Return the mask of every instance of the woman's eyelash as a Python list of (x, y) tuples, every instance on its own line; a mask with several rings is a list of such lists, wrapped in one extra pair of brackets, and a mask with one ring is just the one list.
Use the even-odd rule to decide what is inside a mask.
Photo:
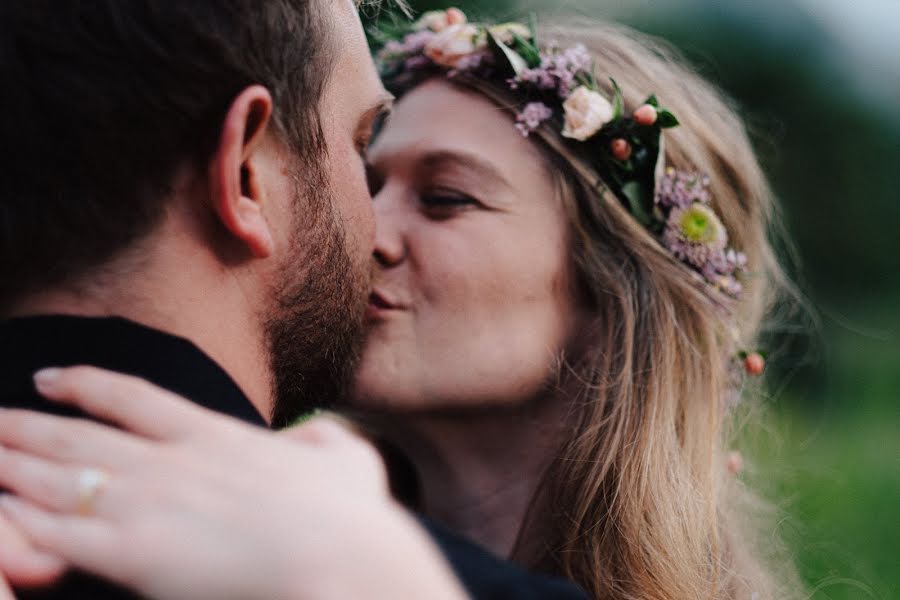
[(477, 204), (477, 200), (469, 196), (463, 194), (446, 192), (430, 192), (420, 195), (420, 201), (427, 207), (434, 207), (438, 208), (463, 206)]

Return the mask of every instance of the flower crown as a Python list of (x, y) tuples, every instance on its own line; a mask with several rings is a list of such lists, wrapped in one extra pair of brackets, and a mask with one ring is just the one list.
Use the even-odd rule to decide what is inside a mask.
[[(549, 127), (568, 140), (564, 147), (585, 158), (591, 172), (587, 179), (594, 185), (607, 187), (631, 216), (717, 297), (739, 298), (742, 288), (738, 277), (746, 270), (746, 255), (728, 246), (728, 233), (712, 206), (707, 176), (664, 167), (663, 130), (679, 125), (678, 119), (651, 95), (629, 115), (625, 114), (621, 89), (611, 77), (612, 99), (603, 94), (597, 82), (594, 61), (583, 44), (561, 49), (555, 42), (543, 47), (536, 44), (535, 25), (512, 22), (494, 25), (470, 23), (459, 8), (427, 12), (414, 22), (399, 20), (369, 31), (381, 76), (390, 86), (402, 89), (429, 75), (440, 74), (462, 81), (479, 81), (498, 85), (521, 100), (516, 109), (515, 126), (524, 136)], [(761, 370), (759, 353), (742, 354), (747, 372)]]

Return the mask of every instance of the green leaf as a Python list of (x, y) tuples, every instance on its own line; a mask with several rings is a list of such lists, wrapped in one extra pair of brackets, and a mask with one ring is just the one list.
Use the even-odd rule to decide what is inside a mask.
[(656, 108), (659, 108), (659, 103), (657, 97), (654, 95), (650, 95), (644, 102), (644, 104), (648, 104)]
[(642, 225), (647, 226), (651, 225), (651, 218), (645, 208), (646, 195), (642, 186), (636, 181), (629, 181), (622, 186), (621, 190), (628, 202), (631, 213)]
[(530, 40), (533, 46), (537, 38), (537, 16), (535, 12), (530, 12), (528, 20), (528, 27), (530, 31), (531, 36)]
[(295, 427), (301, 425), (318, 416), (322, 413), (321, 409), (315, 408), (308, 412), (302, 414), (295, 419), (288, 427)]
[(614, 78), (610, 78), (614, 90), (613, 107), (614, 111), (613, 116), (613, 121), (620, 119), (624, 113), (624, 102), (620, 88)]
[(525, 59), (505, 44), (489, 31), (487, 31), (487, 35), (489, 46), (494, 52), (498, 59), (504, 60), (511, 70), (513, 75), (517, 75), (529, 67), (528, 66)]
[(658, 111), (657, 123), (662, 129), (671, 128), (677, 126), (680, 124), (677, 118), (670, 112), (664, 109)]
[(663, 176), (665, 172), (665, 155), (666, 151), (665, 146), (665, 138), (659, 135), (656, 147), (656, 151), (657, 153), (653, 172), (654, 190), (656, 189), (656, 185)]
[(596, 90), (597, 88), (595, 84), (591, 82), (593, 78), (589, 75), (586, 76), (584, 73), (580, 73), (574, 77), (579, 86), (583, 86), (591, 90)]
[(531, 42), (513, 33), (514, 41), (514, 51), (518, 53), (525, 61), (529, 68), (534, 68), (539, 66), (541, 61), (540, 53), (537, 47)]

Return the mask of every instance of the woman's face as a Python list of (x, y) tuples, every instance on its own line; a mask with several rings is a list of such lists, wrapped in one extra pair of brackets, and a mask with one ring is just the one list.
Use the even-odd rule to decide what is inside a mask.
[(356, 381), (356, 403), (364, 407), (406, 410), (514, 405), (533, 397), (555, 371), (556, 358), (571, 336), (574, 321), (564, 213), (539, 151), (513, 127), (510, 116), (479, 96), (462, 91), (441, 80), (431, 80), (404, 96), (369, 152), (377, 229), (375, 254), (380, 267), (366, 318), (371, 328)]

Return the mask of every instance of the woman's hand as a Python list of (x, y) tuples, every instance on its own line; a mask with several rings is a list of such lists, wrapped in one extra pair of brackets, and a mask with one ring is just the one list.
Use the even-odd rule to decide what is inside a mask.
[(428, 538), (390, 499), (382, 460), (371, 446), (329, 418), (318, 418), (289, 433), (273, 434), (203, 409), (141, 380), (88, 367), (41, 372), (34, 378), (39, 391), (49, 399), (71, 404), (123, 430), (92, 422), (18, 410), (0, 410), (0, 485), (16, 495), (0, 498), (1, 511), (42, 552), (158, 599), (410, 597), (462, 598), (462, 591)]
[(0, 574), (0, 600), (15, 600), (13, 593), (2, 574)]
[[(4, 516), (0, 514), (0, 584), (11, 584), (20, 587), (41, 587), (49, 585), (61, 577), (65, 571), (65, 563), (57, 558), (35, 550), (25, 537)], [(0, 585), (0, 600), (6, 600), (3, 594), (3, 586)]]

